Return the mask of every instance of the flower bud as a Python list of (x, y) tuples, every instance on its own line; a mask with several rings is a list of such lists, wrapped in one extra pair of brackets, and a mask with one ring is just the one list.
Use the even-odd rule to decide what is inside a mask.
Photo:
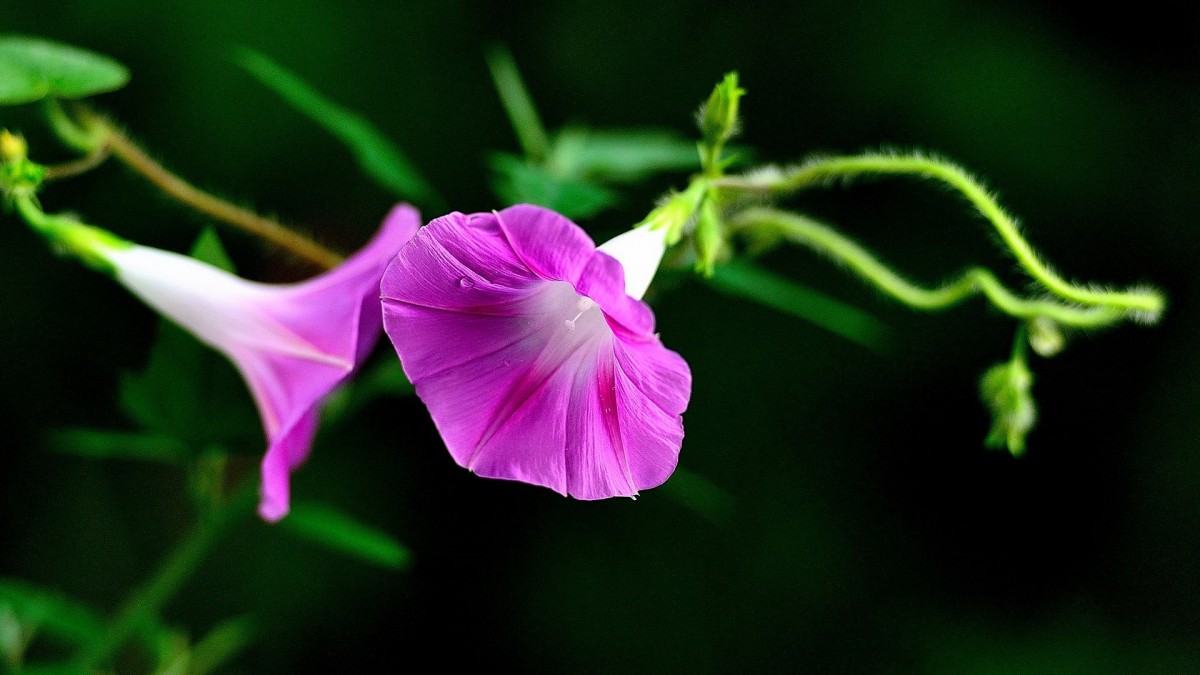
[(1042, 357), (1050, 357), (1059, 353), (1065, 345), (1065, 338), (1061, 329), (1056, 322), (1046, 317), (1038, 317), (1028, 322), (1028, 341), (1031, 348)]
[(1010, 361), (998, 364), (987, 370), (981, 381), (980, 397), (983, 402), (991, 411), (994, 422), (985, 443), (988, 447), (1006, 448), (1015, 456), (1022, 454), (1025, 448), (1025, 440), (1036, 421), (1036, 407), (1031, 392), (1033, 377), (1023, 358), (1018, 355)]
[(0, 131), (0, 161), (7, 163), (14, 163), (26, 159), (28, 148), (26, 141), (20, 136), (12, 133), (6, 129)]
[(716, 85), (706, 103), (701, 107), (698, 118), (704, 144), (710, 148), (717, 148), (737, 132), (739, 101), (746, 91), (738, 86), (738, 76), (736, 71), (726, 74), (722, 81)]

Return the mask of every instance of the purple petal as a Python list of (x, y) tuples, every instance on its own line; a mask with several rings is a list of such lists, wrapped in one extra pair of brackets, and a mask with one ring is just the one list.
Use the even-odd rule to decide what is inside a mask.
[(290, 508), (290, 473), (307, 459), (317, 428), (318, 415), (316, 409), (311, 409), (303, 415), (283, 433), (277, 435), (271, 442), (261, 463), (262, 479), (258, 512), (264, 520), (275, 522), (285, 517)]
[(327, 361), (264, 350), (236, 348), (229, 353), (245, 377), (259, 407), (269, 443), (262, 465), (263, 478), (260, 516), (273, 522), (287, 514), (289, 502), (288, 476), (307, 458), (316, 429), (318, 407), (324, 397), (347, 378), (370, 352), (378, 338), (383, 324), (377, 297), (379, 281), (391, 257), (420, 227), (420, 217), (414, 208), (402, 204), (393, 209), (371, 241), (337, 268), (301, 284), (276, 288), (262, 308), (274, 320), (331, 359)]
[(574, 284), (594, 253), (595, 245), (584, 231), (568, 219), (557, 213), (540, 207), (529, 205), (517, 205), (505, 209), (497, 214), (499, 226), (512, 249), (527, 268), (542, 279), (567, 281)]

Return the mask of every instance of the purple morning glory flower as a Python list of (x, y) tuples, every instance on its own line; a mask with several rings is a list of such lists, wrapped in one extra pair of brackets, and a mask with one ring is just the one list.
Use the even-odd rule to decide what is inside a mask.
[(519, 205), (494, 213), (466, 215), (456, 212), (433, 221), (405, 245), (385, 273), (381, 286), (385, 330), (456, 463), (482, 476), (529, 482), (584, 500), (632, 495), (665, 482), (676, 466), (683, 436), (682, 415), (690, 398), (691, 375), (686, 362), (659, 342), (650, 308), (640, 300), (662, 256), (665, 230), (636, 229), (597, 249), (585, 232), (565, 217), (537, 206)]
[(382, 320), (378, 299), (379, 281), (389, 261), (420, 226), (420, 217), (414, 208), (400, 204), (389, 214), (377, 234), (366, 246), (335, 269), (304, 282), (285, 285), (250, 282), (187, 256), (143, 246), (123, 245), (97, 252), (113, 268), (116, 278), (143, 301), (196, 336), (200, 340), (225, 354), (242, 374), (259, 409), (268, 444), (262, 463), (260, 515), (269, 522), (281, 519), (289, 511), (290, 473), (308, 457), (316, 429), (320, 402), (370, 353), (381, 331)]

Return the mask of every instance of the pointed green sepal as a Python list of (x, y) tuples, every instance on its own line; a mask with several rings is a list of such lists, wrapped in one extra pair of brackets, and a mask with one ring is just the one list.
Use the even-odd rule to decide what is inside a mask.
[(707, 277), (712, 277), (718, 259), (724, 254), (726, 246), (722, 223), (712, 196), (703, 199), (700, 207), (695, 230), (696, 266), (696, 271)]
[(715, 86), (707, 101), (703, 104), (697, 114), (697, 118), (702, 138), (699, 149), (705, 173), (711, 175), (719, 175), (724, 166), (721, 160), (721, 152), (724, 145), (728, 140), (738, 133), (740, 100), (747, 92), (738, 85), (738, 74), (734, 71), (726, 74), (722, 81)]
[(715, 86), (707, 101), (702, 107), (698, 116), (703, 140), (706, 145), (714, 147), (726, 142), (737, 131), (740, 98), (747, 92), (738, 85), (738, 73), (734, 71), (725, 75), (722, 81)]

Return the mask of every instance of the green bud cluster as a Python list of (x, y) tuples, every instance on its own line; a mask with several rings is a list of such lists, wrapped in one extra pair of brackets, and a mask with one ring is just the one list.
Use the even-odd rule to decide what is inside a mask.
[(738, 85), (738, 76), (736, 72), (729, 72), (714, 88), (708, 99), (701, 107), (697, 115), (697, 119), (702, 139), (699, 146), (704, 174), (718, 177), (725, 167), (721, 159), (721, 152), (726, 142), (738, 133), (740, 127), (739, 108), (740, 99), (747, 92)]
[(992, 413), (993, 425), (985, 441), (986, 446), (996, 448), (1006, 448), (1016, 457), (1024, 452), (1027, 436), (1036, 422), (1036, 407), (1031, 391), (1034, 378), (1023, 357), (1017, 354), (1012, 360), (995, 365), (986, 371), (981, 381), (980, 395), (982, 401)]

